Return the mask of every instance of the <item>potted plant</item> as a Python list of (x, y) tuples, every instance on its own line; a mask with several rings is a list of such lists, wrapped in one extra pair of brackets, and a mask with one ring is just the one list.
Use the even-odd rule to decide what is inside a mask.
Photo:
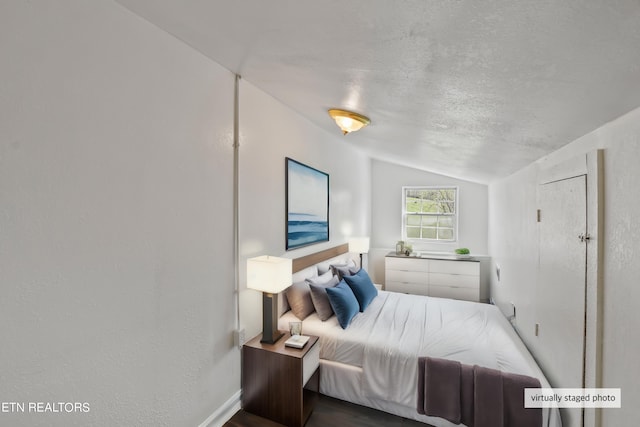
[(413, 250), (412, 249), (412, 245), (410, 244), (405, 243), (404, 248), (404, 253), (406, 256), (410, 256)]
[(458, 258), (470, 258), (470, 250), (467, 248), (458, 248), (454, 250), (454, 251)]

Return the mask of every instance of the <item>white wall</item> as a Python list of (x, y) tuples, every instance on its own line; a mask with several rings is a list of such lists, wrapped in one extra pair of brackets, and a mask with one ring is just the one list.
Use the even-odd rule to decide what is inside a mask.
[(384, 283), (384, 255), (395, 248), (395, 243), (402, 238), (401, 222), (402, 186), (459, 186), (459, 218), (458, 241), (453, 243), (427, 243), (414, 246), (414, 250), (452, 252), (455, 248), (468, 247), (474, 255), (486, 255), (488, 251), (488, 186), (402, 166), (378, 160), (372, 160), (372, 179), (371, 183), (372, 201), (372, 231), (371, 242), (372, 250), (369, 255), (373, 280), (379, 283)]
[(0, 425), (35, 426), (198, 425), (240, 388), (240, 355), (232, 345), (234, 310), (232, 243), (232, 137), (233, 76), (227, 71), (113, 2), (76, 0), (33, 2), (6, 0), (0, 3), (0, 312), (0, 402), (88, 402), (91, 412), (78, 414), (0, 413)]
[[(241, 258), (240, 262), (241, 284), (241, 323), (247, 332), (247, 338), (255, 336), (262, 331), (261, 304), (261, 293), (246, 289), (245, 280), (246, 258), (265, 254), (290, 258), (296, 258), (347, 242), (349, 236), (368, 236), (370, 232), (370, 189), (371, 167), (369, 158), (347, 144), (336, 126), (336, 133), (329, 133), (319, 128), (245, 80), (241, 80), (240, 97), (240, 121), (241, 129), (240, 152), (240, 242)], [(289, 157), (327, 173), (330, 177), (330, 241), (290, 251), (285, 251), (285, 157)]]
[(562, 350), (538, 348), (533, 332), (536, 308), (533, 304), (537, 274), (537, 231), (534, 220), (536, 205), (536, 184), (540, 170), (598, 148), (604, 149), (604, 235), (594, 237), (604, 239), (603, 295), (604, 311), (602, 387), (622, 388), (622, 409), (607, 409), (602, 412), (602, 426), (635, 425), (637, 416), (631, 403), (640, 401), (640, 389), (636, 386), (639, 375), (640, 344), (637, 338), (640, 322), (638, 314), (640, 265), (637, 260), (640, 255), (640, 228), (637, 221), (640, 216), (640, 200), (637, 187), (640, 180), (640, 108), (575, 141), (556, 152), (505, 179), (491, 185), (489, 193), (490, 217), (490, 251), (494, 260), (501, 265), (501, 281), (497, 282), (492, 274), (491, 293), (503, 309), (510, 300), (518, 306), (517, 317), (518, 330), (534, 353), (538, 351), (550, 352)]

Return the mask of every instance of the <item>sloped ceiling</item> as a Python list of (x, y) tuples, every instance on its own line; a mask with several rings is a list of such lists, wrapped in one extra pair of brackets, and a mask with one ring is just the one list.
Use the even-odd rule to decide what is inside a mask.
[[(581, 136), (640, 106), (640, 2), (636, 0), (536, 0), (340, 0), (117, 0), (125, 7), (170, 33), (300, 113), (314, 123), (374, 157), (468, 180), (485, 183), (508, 175)], [(329, 108), (348, 108), (371, 117), (372, 124), (363, 130), (343, 137), (326, 113)]]

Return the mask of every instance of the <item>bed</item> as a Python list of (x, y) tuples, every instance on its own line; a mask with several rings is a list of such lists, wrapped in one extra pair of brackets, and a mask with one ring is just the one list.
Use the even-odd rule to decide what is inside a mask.
[[(289, 308), (286, 299), (281, 299), (282, 314), (279, 319), (279, 329), (287, 330), (290, 321), (302, 321), (303, 334), (320, 336), (320, 390), (322, 394), (427, 423), (437, 427), (451, 427), (457, 425), (443, 419), (421, 415), (417, 412), (418, 357), (427, 356), (458, 361), (465, 364), (482, 366), (537, 378), (543, 387), (551, 387), (542, 372), (508, 321), (495, 306), (480, 303), (380, 291), (366, 309), (354, 317), (347, 328), (343, 329), (334, 315), (323, 322), (315, 311), (303, 319), (298, 319)], [(338, 255), (294, 271), (294, 282), (317, 276), (329, 270), (330, 265), (348, 262), (346, 255)], [(559, 410), (544, 408), (543, 413), (543, 427), (561, 427)]]

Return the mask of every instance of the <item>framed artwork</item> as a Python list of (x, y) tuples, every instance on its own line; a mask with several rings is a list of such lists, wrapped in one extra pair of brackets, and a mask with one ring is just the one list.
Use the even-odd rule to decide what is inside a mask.
[(286, 251), (321, 242), (329, 241), (329, 175), (325, 173), (287, 157), (285, 158), (286, 168), (285, 180), (286, 184)]

